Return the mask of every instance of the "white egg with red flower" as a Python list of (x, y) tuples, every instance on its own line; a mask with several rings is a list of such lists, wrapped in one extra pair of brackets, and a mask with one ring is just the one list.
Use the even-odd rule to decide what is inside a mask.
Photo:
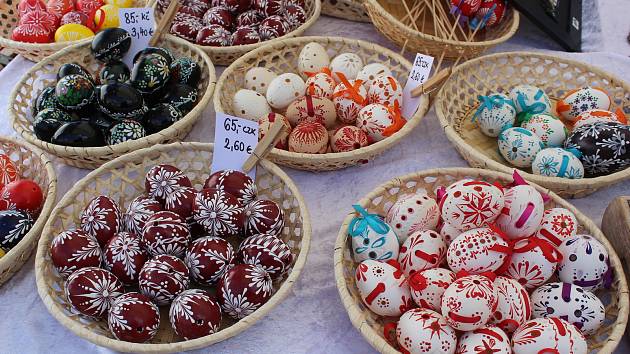
[(481, 275), (468, 275), (455, 280), (447, 289), (443, 294), (441, 306), (441, 312), (447, 321), (454, 329), (462, 331), (470, 331), (484, 326), (491, 318), (496, 308), (498, 301), (498, 294), (492, 279)]
[(458, 342), (457, 347), (457, 354), (512, 354), (510, 339), (506, 333), (500, 328), (493, 326), (485, 326), (475, 330), (463, 333)]
[(506, 239), (505, 240), (495, 231), (487, 227), (483, 227), (466, 231), (461, 234), (449, 245), (446, 257), (449, 266), (454, 272), (464, 271), (474, 274), (478, 274), (486, 272), (494, 272), (500, 269), (508, 259), (511, 252), (511, 247)]
[(388, 263), (381, 262), (369, 259), (361, 262), (357, 267), (355, 276), (356, 284), (363, 302), (370, 310), (378, 315), (385, 316), (399, 316), (406, 311), (413, 307), (413, 301), (411, 297), (409, 285), (402, 271), (395, 266)]
[(412, 297), (414, 301), (418, 306), (436, 311), (441, 311), (441, 303), (443, 295), (446, 290), (456, 279), (455, 273), (450, 270), (443, 268), (432, 268), (417, 272), (416, 272), (408, 278)]
[(369, 144), (367, 134), (356, 126), (347, 125), (349, 126), (343, 126), (334, 131), (334, 132), (330, 138), (330, 145), (333, 152), (344, 152), (356, 150), (366, 146)]
[(387, 106), (394, 106), (394, 102), (398, 102), (398, 106), (402, 106), (403, 92), (403, 88), (394, 76), (380, 76), (374, 80), (368, 89), (368, 102), (381, 104)]
[(439, 205), (442, 218), (445, 222), (462, 231), (480, 227), (492, 222), (496, 219), (504, 205), (504, 200), (503, 191), (497, 187), (487, 182), (468, 179), (456, 182), (447, 187), (444, 195), (440, 200)]
[(548, 281), (557, 269), (557, 265), (562, 256), (560, 254), (549, 241), (535, 237), (519, 240), (515, 242), (510, 262), (503, 275), (514, 279), (528, 289), (532, 289), (541, 285)]
[(353, 80), (349, 80), (347, 85), (343, 81), (337, 84), (333, 92), (333, 102), (335, 105), (336, 114), (339, 121), (346, 124), (355, 124), (359, 116), (360, 111), (364, 108), (367, 103), (367, 90), (357, 81)]
[(455, 330), (451, 328), (442, 316), (437, 312), (427, 309), (421, 309), (415, 308), (404, 313), (399, 319), (396, 330), (396, 337), (399, 344), (404, 350), (405, 353), (416, 354), (451, 354), (455, 353), (457, 342), (457, 336)]
[(416, 272), (431, 268), (435, 268), (439, 266), (445, 258), (447, 247), (441, 235), (433, 230), (419, 230), (409, 235), (402, 245), (399, 252), (398, 261), (406, 277)]
[(302, 75), (306, 75), (308, 73), (314, 73), (319, 72), (323, 69), (328, 67), (330, 63), (330, 58), (324, 47), (320, 44), (316, 42), (310, 42), (303, 47), (298, 56), (298, 70)]
[(395, 119), (394, 116), (388, 107), (380, 104), (369, 104), (361, 109), (356, 120), (356, 126), (363, 130), (368, 136), (369, 141), (372, 143), (384, 140), (387, 136), (386, 129), (394, 124)]
[(545, 238), (556, 246), (559, 246), (565, 239), (575, 236), (579, 225), (576, 217), (570, 210), (563, 208), (553, 208), (545, 210), (540, 227), (536, 233), (537, 237)]
[(537, 191), (534, 187), (527, 185), (519, 185), (508, 189), (505, 194), (505, 204), (495, 222), (498, 227), (511, 239), (517, 239), (533, 235), (541, 225), (544, 211), (544, 202), (541, 193)]
[(586, 354), (588, 351), (588, 346), (584, 337), (575, 326), (562, 319), (555, 317), (545, 318), (531, 319), (516, 330), (512, 337), (512, 347), (514, 354), (549, 353), (559, 353)]
[(383, 76), (392, 76), (391, 70), (385, 65), (381, 63), (372, 63), (364, 66), (358, 74), (356, 79), (362, 81), (367, 90), (371, 87), (375, 80)]
[(401, 197), (391, 206), (386, 215), (385, 221), (392, 226), (402, 242), (406, 240), (409, 235), (421, 230), (434, 230), (438, 224), (440, 215), (437, 202), (424, 191), (420, 191), (414, 194), (408, 194)]
[(529, 295), (524, 287), (517, 280), (502, 276), (497, 276), (493, 284), (497, 290), (498, 300), (497, 307), (489, 323), (498, 327), (508, 333), (512, 333), (521, 325), (530, 319), (532, 312), (531, 301)]
[(333, 77), (338, 83), (343, 81), (339, 74), (340, 72), (346, 80), (355, 80), (357, 77), (360, 71), (364, 66), (363, 59), (362, 61), (361, 57), (354, 53), (341, 53), (332, 59), (330, 63), (330, 69), (333, 75)]
[(308, 95), (326, 98), (332, 100), (335, 87), (337, 85), (332, 76), (327, 73), (321, 72), (309, 77), (306, 81), (306, 90), (305, 94)]
[(574, 284), (582, 287), (588, 290), (593, 291), (601, 287), (605, 280), (606, 275), (609, 270), (609, 255), (605, 246), (591, 235), (578, 235), (567, 239), (557, 248), (563, 255), (562, 260), (558, 266), (558, 276), (561, 281)]

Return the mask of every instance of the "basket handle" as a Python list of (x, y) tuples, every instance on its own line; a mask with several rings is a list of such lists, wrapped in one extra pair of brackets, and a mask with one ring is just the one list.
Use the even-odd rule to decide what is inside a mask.
[(256, 146), (252, 154), (244, 163), (241, 170), (245, 173), (247, 173), (257, 164), (259, 160), (263, 159), (273, 148), (282, 134), (286, 133), (286, 127), (281, 119), (277, 119), (271, 126), (268, 133), (264, 137)]
[(170, 25), (173, 19), (178, 11), (180, 6), (179, 1), (171, 1), (168, 7), (160, 20), (157, 25), (157, 29), (152, 37), (149, 42), (149, 46), (154, 47), (160, 39), (165, 32), (170, 29)]

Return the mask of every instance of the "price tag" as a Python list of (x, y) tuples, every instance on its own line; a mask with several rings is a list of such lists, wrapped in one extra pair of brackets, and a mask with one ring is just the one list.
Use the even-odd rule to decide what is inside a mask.
[[(234, 117), (217, 111), (216, 120), (214, 147), (212, 166), (212, 171), (222, 170), (226, 169), (241, 170), (243, 164), (253, 152), (258, 142), (258, 123), (250, 120)], [(255, 178), (255, 168), (248, 173), (250, 177)]]
[(147, 47), (150, 40), (154, 33), (154, 14), (152, 8), (121, 8), (119, 11), (120, 28), (127, 30), (130, 34), (132, 38), (132, 44), (130, 49), (123, 59), (123, 62), (131, 68), (133, 64), (133, 58), (136, 53)]
[(420, 102), (421, 97), (411, 97), (411, 91), (428, 80), (434, 58), (429, 56), (418, 53), (414, 61), (414, 63), (403, 91), (403, 98), (402, 117), (409, 119), (414, 114)]

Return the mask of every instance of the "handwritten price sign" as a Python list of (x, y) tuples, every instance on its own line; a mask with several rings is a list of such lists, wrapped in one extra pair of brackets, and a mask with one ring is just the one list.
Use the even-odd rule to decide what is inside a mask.
[[(228, 169), (241, 170), (242, 165), (253, 152), (258, 142), (258, 123), (250, 120), (230, 116), (224, 113), (218, 112), (216, 117), (215, 138), (212, 167), (212, 171)], [(248, 173), (253, 179), (255, 176), (255, 169)]]
[(411, 91), (427, 81), (431, 70), (434, 58), (429, 56), (418, 53), (414, 61), (414, 63), (403, 91), (403, 99), (402, 116), (408, 119), (414, 114), (417, 109), (420, 102), (420, 97), (411, 97)]
[(135, 54), (148, 46), (149, 41), (153, 35), (155, 30), (153, 8), (121, 8), (119, 13), (120, 27), (128, 31), (132, 38), (132, 44), (130, 50), (122, 60), (130, 67), (132, 67)]

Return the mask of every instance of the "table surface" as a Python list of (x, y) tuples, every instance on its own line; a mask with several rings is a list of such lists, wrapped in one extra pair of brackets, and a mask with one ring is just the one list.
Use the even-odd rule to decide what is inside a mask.
[[(301, 190), (311, 215), (313, 227), (311, 247), (307, 262), (298, 281), (294, 284), (291, 294), (264, 319), (239, 335), (198, 352), (229, 353), (370, 353), (374, 352), (350, 322), (338, 294), (335, 284), (332, 258), (335, 239), (341, 224), (351, 205), (378, 185), (394, 177), (420, 170), (441, 167), (463, 167), (467, 164), (452, 147), (440, 127), (435, 112), (432, 108), (419, 126), (396, 146), (366, 165), (325, 173), (314, 173), (285, 169)], [(4, 319), (0, 324), (0, 353), (23, 353), (112, 352), (75, 336), (52, 317), (41, 301), (35, 288), (34, 255), (14, 277), (0, 288), (0, 313)], [(589, 53), (571, 54), (565, 53), (527, 20), (523, 20), (518, 32), (512, 39), (492, 51), (497, 52), (519, 50), (549, 51), (593, 64), (630, 82), (630, 47), (625, 39), (630, 29), (630, 23), (619, 8), (627, 7), (627, 0), (607, 0), (605, 4), (584, 0), (584, 50)], [(368, 40), (397, 50), (369, 24), (356, 23), (322, 16), (305, 35), (320, 35), (343, 36)], [(588, 197), (571, 201), (577, 207), (599, 225), (606, 206), (616, 196), (630, 194), (630, 181), (600, 191)], [(19, 77), (33, 64), (18, 57), (6, 68), (0, 72), (0, 109), (6, 111), (8, 95)], [(186, 141), (212, 142), (214, 131), (214, 110), (209, 106)], [(59, 198), (89, 171), (66, 166), (56, 161)], [(0, 135), (15, 135), (6, 117), (0, 121)], [(616, 352), (629, 353), (628, 338), (624, 338)], [(331, 206), (338, 206), (338, 212), (331, 212)], [(218, 67), (217, 76), (224, 68)]]

